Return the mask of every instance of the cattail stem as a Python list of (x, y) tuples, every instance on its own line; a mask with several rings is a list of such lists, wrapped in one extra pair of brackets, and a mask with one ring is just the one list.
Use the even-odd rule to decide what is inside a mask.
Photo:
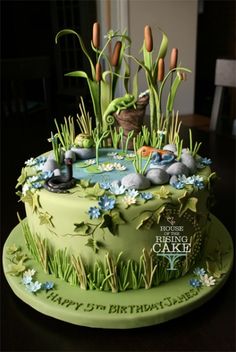
[(153, 49), (153, 42), (152, 31), (150, 26), (146, 25), (144, 28), (144, 37), (145, 45), (147, 52), (151, 52)]
[(97, 49), (99, 49), (100, 43), (100, 26), (99, 22), (95, 22), (93, 25), (93, 31), (92, 40), (93, 46)]
[(120, 53), (122, 44), (121, 41), (117, 41), (114, 47), (113, 52), (111, 59), (111, 62), (112, 66), (116, 67), (118, 65), (119, 61)]

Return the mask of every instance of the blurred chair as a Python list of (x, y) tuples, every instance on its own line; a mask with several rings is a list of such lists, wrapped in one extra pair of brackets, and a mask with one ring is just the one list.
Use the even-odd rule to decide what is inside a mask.
[[(216, 131), (222, 116), (222, 111), (224, 96), (225, 88), (232, 87), (236, 88), (236, 60), (218, 59), (216, 61), (215, 74), (215, 78), (214, 82), (215, 86), (215, 90), (210, 118), (206, 116), (196, 114), (183, 116), (181, 118), (183, 125), (191, 127), (196, 127), (200, 129), (205, 130)], [(232, 120), (233, 126), (236, 123)], [(235, 120), (236, 116), (233, 116)], [(233, 132), (234, 133), (233, 127)]]
[(31, 57), (23, 58), (5, 59), (1, 60), (1, 75), (2, 97), (2, 112), (6, 117), (20, 115), (28, 115), (34, 112), (46, 109), (50, 109), (51, 101), (51, 71), (50, 58), (44, 56), (42, 57)]

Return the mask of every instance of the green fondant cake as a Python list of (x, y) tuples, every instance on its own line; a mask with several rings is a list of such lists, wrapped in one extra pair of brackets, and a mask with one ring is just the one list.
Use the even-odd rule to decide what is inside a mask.
[[(65, 119), (60, 125), (55, 119), (56, 133), (51, 133), (52, 150), (40, 156), (27, 160), (17, 181), (18, 195), (25, 205), (26, 219), (19, 218), (20, 224), (8, 238), (9, 245), (4, 250), (4, 269), (14, 292), (26, 302), (41, 311), (60, 319), (84, 325), (106, 327), (134, 327), (154, 324), (177, 316), (196, 307), (209, 296), (208, 287), (216, 285), (215, 291), (223, 284), (232, 264), (232, 245), (224, 228), (224, 253), (214, 247), (219, 244), (220, 232), (216, 233), (217, 243), (213, 240), (217, 219), (212, 231), (211, 226), (210, 206), (213, 198), (212, 185), (217, 175), (210, 168), (211, 160), (199, 155), (201, 143), (193, 142), (192, 133), (189, 129), (189, 140), (182, 141), (180, 133), (181, 123), (173, 108), (177, 90), (189, 70), (178, 65), (178, 49), (172, 49), (169, 71), (164, 75), (164, 58), (167, 52), (168, 39), (164, 31), (157, 56), (153, 57), (153, 45), (151, 27), (145, 26), (142, 60), (127, 53), (132, 40), (124, 33), (109, 31), (104, 49), (100, 49), (99, 34), (99, 24), (95, 23), (93, 33), (92, 48), (96, 53), (96, 65), (92, 61), (79, 34), (69, 29), (60, 31), (56, 37), (56, 43), (62, 35), (75, 35), (91, 65), (91, 77), (84, 71), (71, 72), (67, 75), (85, 78), (88, 84), (94, 113), (94, 128), (82, 98), (77, 119), (79, 130), (77, 135), (73, 116)], [(137, 77), (141, 68), (146, 73), (148, 90), (138, 95)], [(132, 95), (128, 88), (129, 74), (128, 59), (132, 59), (137, 65), (137, 71), (133, 79)], [(126, 93), (123, 97), (116, 97), (116, 87), (119, 79), (123, 79)], [(110, 63), (105, 52), (113, 40), (118, 38)], [(164, 110), (162, 92), (167, 82), (170, 88)], [(150, 117), (148, 125), (144, 122), (145, 107), (150, 104)], [(126, 323), (117, 316), (126, 312), (130, 316)], [(101, 59), (108, 63), (108, 71), (102, 72)], [(229, 253), (228, 260), (218, 261)], [(38, 293), (38, 298), (29, 295)], [(170, 298), (168, 288), (173, 291)], [(21, 226), (21, 236), (17, 235)], [(125, 64), (125, 73), (121, 70)], [(50, 280), (42, 283), (46, 278)]]
[[(136, 174), (132, 174), (134, 154), (129, 152), (125, 154), (118, 150), (110, 149), (100, 149), (100, 163), (97, 167), (94, 159), (78, 160), (73, 163), (73, 174), (76, 181), (75, 185), (62, 193), (48, 190), (45, 186), (45, 179), (49, 176), (48, 171), (42, 171), (51, 156), (44, 156), (29, 160), (19, 179), (19, 183), (23, 183), (21, 200), (25, 202), (27, 221), (23, 226), (26, 241), (29, 249), (45, 271), (60, 277), (73, 284), (85, 289), (109, 290), (116, 292), (130, 289), (149, 288), (156, 286), (165, 281), (183, 276), (196, 266), (201, 257), (207, 232), (211, 180), (214, 176), (209, 167), (202, 164), (194, 176), (179, 176), (175, 185), (150, 185), (147, 190), (138, 190), (132, 186), (126, 187), (123, 182), (128, 177), (135, 178)], [(158, 170), (158, 168), (150, 168), (143, 177), (147, 178), (150, 170)], [(151, 158), (149, 166), (155, 166)]]

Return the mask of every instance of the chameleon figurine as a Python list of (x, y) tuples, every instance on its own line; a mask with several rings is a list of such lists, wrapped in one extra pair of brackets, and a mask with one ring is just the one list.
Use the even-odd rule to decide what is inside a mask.
[(131, 107), (136, 107), (135, 103), (136, 101), (135, 97), (133, 95), (126, 93), (123, 97), (119, 97), (112, 100), (105, 111), (103, 117), (103, 129), (104, 131), (108, 129), (108, 125), (109, 126), (113, 124), (115, 120), (113, 114), (115, 113), (119, 114), (121, 110), (124, 110)]

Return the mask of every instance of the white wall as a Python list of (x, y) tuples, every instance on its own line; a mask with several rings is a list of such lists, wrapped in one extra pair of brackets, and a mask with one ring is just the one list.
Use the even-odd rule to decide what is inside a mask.
[[(111, 0), (110, 4), (111, 12), (110, 23), (112, 29), (121, 29), (128, 28), (128, 33), (132, 40), (132, 46), (131, 53), (137, 56), (143, 43), (143, 29), (146, 24), (150, 25), (152, 29), (154, 41), (154, 49), (158, 49), (161, 39), (161, 34), (157, 27), (162, 28), (166, 33), (169, 39), (169, 49), (167, 55), (166, 68), (169, 64), (169, 55), (172, 48), (176, 46), (179, 50), (179, 61), (185, 67), (191, 69), (192, 73), (187, 75), (187, 81), (182, 84), (178, 91), (174, 109), (179, 110), (180, 114), (190, 114), (194, 112), (194, 96), (195, 74), (196, 41), (197, 35), (197, 0)], [(140, 92), (146, 89), (145, 79), (141, 75), (140, 80)], [(98, 3), (98, 9), (104, 6), (107, 0), (100, 0)], [(123, 16), (127, 11), (128, 15)], [(102, 11), (104, 14), (104, 9)]]

